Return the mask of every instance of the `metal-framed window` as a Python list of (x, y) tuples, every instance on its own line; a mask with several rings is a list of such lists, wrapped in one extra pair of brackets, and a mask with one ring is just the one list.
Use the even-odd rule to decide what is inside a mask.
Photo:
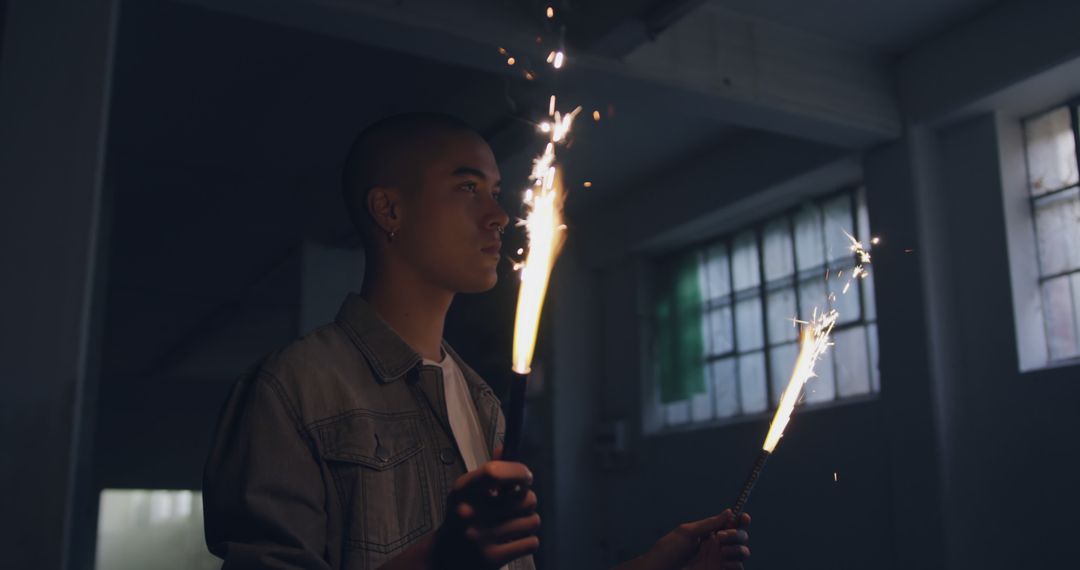
[[(818, 378), (808, 383), (803, 403), (818, 404), (872, 395), (879, 391), (876, 321), (872, 277), (854, 281), (846, 295), (841, 291), (855, 262), (843, 231), (870, 236), (863, 190), (856, 188), (830, 194), (750, 225), (732, 233), (659, 258), (653, 266), (661, 278), (673, 271), (688, 272), (689, 285), (654, 288), (653, 311), (650, 322), (655, 411), (660, 429), (719, 423), (769, 412), (776, 407), (796, 357), (798, 329), (792, 319), (808, 317), (814, 308), (836, 308), (841, 315), (833, 334), (835, 345), (817, 365)], [(701, 332), (700, 354), (680, 354), (688, 362), (681, 368), (669, 365), (672, 357), (662, 352), (695, 339), (698, 325)], [(675, 311), (664, 303), (665, 292), (677, 288), (685, 306), (676, 327), (660, 322)], [(672, 389), (671, 383), (683, 380), (674, 376), (695, 376), (701, 380)], [(673, 258), (687, 261), (672, 264)]]
[(1038, 285), (1041, 298), (1048, 362), (1058, 362), (1080, 358), (1080, 174), (1077, 149), (1080, 145), (1080, 131), (1078, 127), (1078, 106), (1080, 99), (1076, 99), (1022, 120), (1028, 191), (1038, 259)]

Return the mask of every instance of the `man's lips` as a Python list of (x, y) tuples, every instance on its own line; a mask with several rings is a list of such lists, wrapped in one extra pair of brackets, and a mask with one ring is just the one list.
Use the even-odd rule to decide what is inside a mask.
[(484, 247), (481, 251), (487, 254), (492, 255), (499, 255), (501, 248), (501, 242), (497, 242)]

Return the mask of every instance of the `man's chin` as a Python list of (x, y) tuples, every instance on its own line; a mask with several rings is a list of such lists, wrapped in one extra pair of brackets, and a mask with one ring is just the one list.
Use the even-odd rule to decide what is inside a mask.
[(480, 278), (467, 280), (469, 282), (460, 283), (457, 288), (457, 292), (467, 294), (487, 292), (494, 288), (498, 280), (497, 274), (493, 271), (489, 276), (485, 276)]

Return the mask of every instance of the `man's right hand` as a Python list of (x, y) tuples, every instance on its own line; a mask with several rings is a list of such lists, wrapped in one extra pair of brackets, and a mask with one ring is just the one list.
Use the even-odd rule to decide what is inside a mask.
[(521, 463), (493, 460), (456, 479), (448, 498), (446, 518), (435, 537), (430, 559), (434, 568), (498, 568), (518, 558), (535, 552), (540, 544), (536, 534), (540, 525), (540, 517), (536, 513), (537, 497), (530, 488), (533, 478), (527, 467)]

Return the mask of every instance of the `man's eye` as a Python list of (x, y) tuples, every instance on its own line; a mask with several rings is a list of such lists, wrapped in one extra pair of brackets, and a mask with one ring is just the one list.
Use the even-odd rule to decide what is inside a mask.
[(472, 192), (476, 192), (478, 185), (474, 182), (468, 182), (461, 185), (460, 188), (467, 191)]

